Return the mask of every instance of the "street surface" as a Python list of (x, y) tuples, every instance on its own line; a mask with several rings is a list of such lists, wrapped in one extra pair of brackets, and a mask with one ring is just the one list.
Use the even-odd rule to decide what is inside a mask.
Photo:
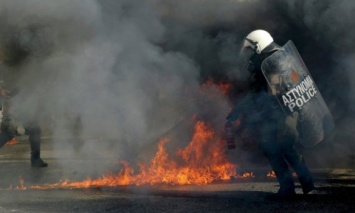
[[(97, 159), (62, 159), (57, 155), (53, 155), (53, 148), (50, 141), (44, 140), (42, 144), (42, 158), (49, 163), (49, 168), (31, 168), (29, 158), (29, 145), (27, 140), (19, 140), (18, 144), (4, 146), (0, 151), (0, 169), (1, 173), (0, 190), (0, 213), (16, 212), (20, 213), (55, 212), (140, 212), (355, 212), (355, 170), (348, 168), (311, 168), (316, 180), (316, 190), (308, 195), (303, 195), (297, 181), (297, 196), (289, 199), (280, 199), (272, 195), (279, 189), (275, 178), (267, 178), (260, 169), (254, 178), (241, 179), (204, 185), (170, 186), (166, 185), (152, 186), (139, 186), (106, 187), (83, 189), (49, 189), (45, 190), (29, 189), (27, 186), (58, 182), (63, 179), (84, 180), (87, 175), (73, 169), (77, 167), (68, 167), (63, 164), (85, 166), (96, 165)], [(112, 156), (108, 156), (105, 162), (113, 161)], [(65, 148), (56, 153), (62, 153), (65, 157)], [(94, 172), (89, 172), (91, 176)], [(25, 183), (20, 183), (21, 179)], [(264, 172), (268, 171), (267, 167)]]

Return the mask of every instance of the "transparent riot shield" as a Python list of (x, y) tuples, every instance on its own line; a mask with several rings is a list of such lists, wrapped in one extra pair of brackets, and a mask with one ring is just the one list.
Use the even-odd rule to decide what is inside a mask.
[(262, 71), (269, 85), (269, 92), (276, 96), (280, 104), (286, 115), (290, 115), (295, 112), (299, 112), (298, 127), (300, 142), (304, 147), (311, 147), (324, 140), (327, 135), (334, 129), (334, 122), (329, 110), (320, 93), (315, 83), (292, 41), (289, 41), (279, 50), (264, 60), (262, 64)]

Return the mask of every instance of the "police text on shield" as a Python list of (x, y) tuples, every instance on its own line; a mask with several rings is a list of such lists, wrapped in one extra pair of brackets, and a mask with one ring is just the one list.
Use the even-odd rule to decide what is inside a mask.
[(311, 77), (308, 75), (303, 81), (296, 86), (294, 87), (283, 95), (282, 94), (282, 99), (285, 107), (286, 105), (292, 113), (293, 112), (295, 107), (301, 108), (302, 106), (308, 102), (317, 94), (317, 90)]

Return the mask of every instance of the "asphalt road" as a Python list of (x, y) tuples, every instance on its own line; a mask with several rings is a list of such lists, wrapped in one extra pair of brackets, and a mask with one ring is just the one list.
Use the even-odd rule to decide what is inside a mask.
[[(85, 189), (50, 189), (46, 190), (26, 189), (21, 188), (20, 178), (25, 181), (23, 186), (39, 185), (47, 183), (54, 183), (61, 179), (69, 178), (78, 180), (86, 175), (77, 171), (76, 167), (67, 167), (62, 163), (63, 159), (53, 155), (51, 143), (45, 140), (42, 145), (43, 157), (49, 164), (49, 168), (30, 168), (29, 157), (29, 146), (26, 140), (17, 144), (3, 147), (0, 151), (0, 169), (1, 173), (0, 190), (0, 213), (15, 212), (23, 213), (36, 212), (119, 212), (355, 212), (355, 171), (350, 168), (311, 168), (316, 180), (316, 190), (306, 196), (302, 194), (298, 182), (296, 182), (298, 195), (292, 198), (279, 199), (273, 195), (279, 188), (275, 178), (267, 178), (263, 176), (252, 178), (215, 183), (207, 185), (171, 186), (166, 185), (152, 186), (140, 186), (105, 187)], [(64, 159), (69, 165), (76, 165), (93, 164), (94, 159), (77, 159)], [(106, 162), (113, 160), (109, 155)]]

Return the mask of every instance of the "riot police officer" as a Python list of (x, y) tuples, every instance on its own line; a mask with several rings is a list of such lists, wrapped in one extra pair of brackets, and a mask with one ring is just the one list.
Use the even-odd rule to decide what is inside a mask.
[(304, 195), (315, 189), (312, 176), (301, 154), (295, 149), (295, 145), (298, 140), (299, 133), (297, 128), (300, 114), (298, 110), (291, 113), (284, 113), (276, 97), (280, 94), (281, 79), (277, 72), (267, 80), (261, 69), (263, 61), (271, 55), (280, 50), (282, 48), (275, 43), (271, 35), (267, 32), (263, 30), (256, 30), (249, 33), (242, 43), (241, 56), (249, 63), (246, 67), (250, 74), (250, 91), (246, 96), (232, 111), (227, 118), (228, 123), (241, 119), (244, 126), (248, 126), (254, 130), (258, 130), (259, 143), (265, 156), (267, 157), (280, 185), (277, 195), (284, 196), (295, 195), (295, 186), (289, 165), (292, 167), (298, 176)]

